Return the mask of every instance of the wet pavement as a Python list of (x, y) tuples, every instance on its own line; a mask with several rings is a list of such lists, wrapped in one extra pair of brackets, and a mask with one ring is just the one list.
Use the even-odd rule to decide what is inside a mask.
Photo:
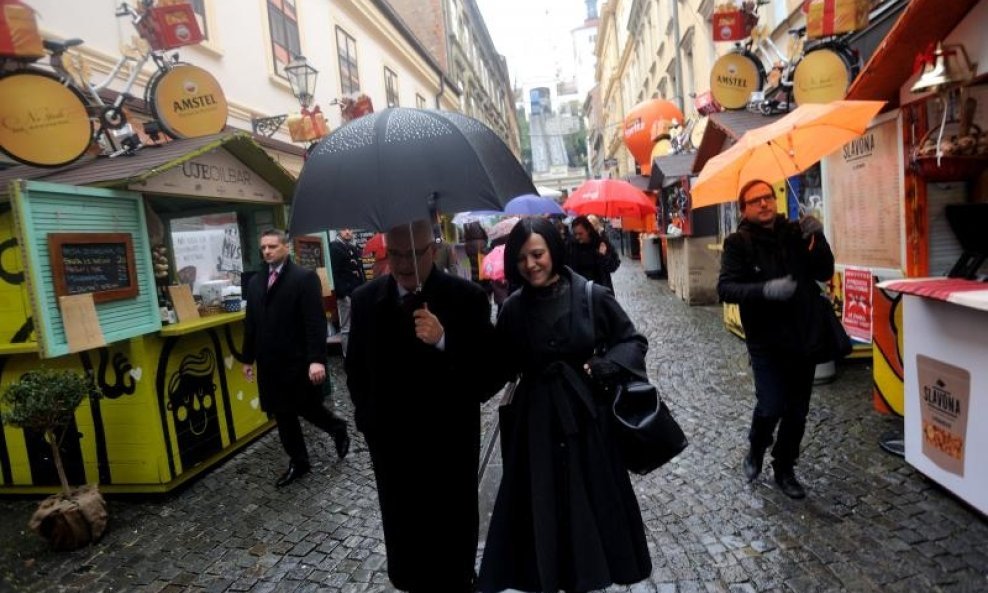
[[(692, 441), (686, 453), (649, 476), (633, 479), (649, 534), (654, 570), (649, 580), (631, 587), (613, 587), (607, 591), (641, 593), (734, 592), (988, 592), (988, 520), (878, 446), (879, 437), (901, 424), (872, 410), (870, 397), (871, 369), (866, 360), (840, 364), (836, 382), (815, 389), (799, 473), (810, 494), (805, 501), (791, 501), (775, 488), (770, 467), (753, 486), (742, 480), (740, 467), (754, 394), (743, 343), (723, 330), (719, 307), (686, 307), (661, 281), (646, 279), (637, 262), (625, 260), (615, 277), (617, 296), (650, 343), (648, 371)], [(286, 489), (276, 490), (272, 484), (286, 462), (274, 431), (179, 491), (165, 496), (111, 496), (108, 501), (112, 524), (100, 543), (72, 553), (55, 554), (24, 527), (38, 500), (0, 498), (0, 591), (295, 592), (323, 591), (347, 593), (392, 591), (386, 576), (384, 545), (369, 455), (359, 436), (347, 460), (337, 463), (331, 440), (307, 426), (306, 435), (315, 466), (312, 473)], [(499, 474), (495, 423), (496, 399), (484, 409), (484, 449), (490, 460), (481, 483), (484, 501), (491, 500)], [(338, 356), (331, 365), (337, 408), (349, 418), (350, 410)]]

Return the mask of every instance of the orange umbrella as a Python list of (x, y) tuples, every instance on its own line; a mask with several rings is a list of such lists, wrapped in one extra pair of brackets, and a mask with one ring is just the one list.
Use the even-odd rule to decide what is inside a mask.
[(642, 217), (656, 213), (655, 203), (642, 192), (626, 181), (615, 179), (598, 179), (584, 181), (568, 198), (562, 206), (564, 210), (580, 215), (594, 214), (606, 218), (629, 217)]
[(748, 131), (728, 150), (712, 158), (706, 163), (691, 190), (692, 206), (696, 208), (736, 200), (740, 189), (748, 181), (760, 179), (773, 183), (800, 173), (853, 139), (862, 135), (871, 121), (884, 105), (885, 101), (836, 101), (825, 104), (809, 104), (801, 105), (784, 117), (770, 124)]

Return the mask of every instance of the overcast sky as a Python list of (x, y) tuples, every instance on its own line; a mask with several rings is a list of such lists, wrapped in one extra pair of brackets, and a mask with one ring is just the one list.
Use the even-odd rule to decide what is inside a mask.
[(553, 76), (554, 65), (553, 60), (554, 44), (567, 50), (571, 47), (570, 31), (583, 25), (586, 15), (586, 0), (476, 0), (498, 52), (506, 56), (511, 82), (524, 82)]

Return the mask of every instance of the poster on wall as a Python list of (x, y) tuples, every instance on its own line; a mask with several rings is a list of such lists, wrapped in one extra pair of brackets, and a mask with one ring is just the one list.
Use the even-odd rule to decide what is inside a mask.
[(902, 257), (902, 233), (903, 191), (900, 132), (897, 113), (870, 127), (862, 136), (848, 143), (839, 151), (824, 159), (824, 181), (828, 205), (827, 210), (830, 223), (830, 241), (838, 264), (882, 269), (901, 270), (904, 264)]
[(842, 322), (849, 336), (860, 341), (870, 343), (872, 339), (872, 293), (873, 283), (871, 271), (867, 269), (848, 267), (844, 269), (843, 292), (843, 301)]
[(959, 476), (964, 476), (965, 454), (965, 443), (967, 439), (967, 423), (971, 384), (970, 371), (918, 353), (916, 358), (922, 426), (922, 450), (924, 455), (944, 470)]
[(240, 274), (243, 270), (239, 229), (235, 223), (225, 227), (191, 231), (172, 231), (172, 238), (175, 262), (180, 283), (191, 285), (193, 294), (199, 294), (200, 288), (204, 283), (218, 281), (227, 281), (232, 284), (239, 284)]

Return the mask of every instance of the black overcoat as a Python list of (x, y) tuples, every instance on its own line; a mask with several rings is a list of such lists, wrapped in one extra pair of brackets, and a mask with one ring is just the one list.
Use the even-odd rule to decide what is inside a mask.
[[(806, 352), (816, 340), (812, 333), (819, 332), (821, 288), (817, 283), (830, 280), (834, 272), (834, 256), (826, 239), (822, 232), (803, 238), (799, 225), (779, 214), (769, 229), (742, 219), (737, 230), (725, 239), (718, 284), (718, 291), (721, 301), (739, 304), (741, 320), (748, 346), (784, 352)], [(763, 295), (763, 286), (767, 281), (789, 275), (798, 281), (794, 297), (784, 302), (766, 300)]]
[(244, 363), (257, 363), (257, 379), (262, 409), (270, 413), (294, 411), (301, 397), (322, 397), (322, 387), (312, 385), (308, 378), (308, 366), (314, 362), (326, 364), (326, 349), (327, 323), (323, 308), (321, 283), (315, 272), (299, 267), (287, 258), (272, 288), (267, 289), (269, 267), (264, 267), (250, 279), (247, 289), (247, 303), (243, 349)]
[(421, 291), (429, 310), (438, 317), (445, 330), (445, 351), (416, 339), (411, 313), (399, 303), (396, 281), (388, 274), (359, 287), (352, 296), (351, 336), (345, 363), (357, 427), (365, 436), (374, 466), (387, 551), (389, 577), (396, 588), (408, 590), (453, 590), (454, 584), (472, 581), (478, 538), (478, 482), (480, 435), (480, 403), (496, 391), (492, 373), (485, 370), (495, 363), (490, 353), (493, 334), (487, 297), (478, 285), (433, 268)]
[[(505, 301), (496, 328), (498, 349), (506, 370), (521, 377), (510, 404), (500, 408), (503, 476), (491, 519), (480, 576), (480, 590), (486, 593), (510, 588), (528, 591), (585, 591), (604, 588), (613, 583), (628, 584), (643, 580), (651, 573), (651, 564), (638, 503), (612, 434), (609, 397), (593, 388), (582, 366), (594, 353), (594, 337), (603, 356), (625, 368), (628, 373), (645, 379), (644, 357), (648, 342), (637, 331), (608, 289), (593, 287), (594, 315), (592, 326), (582, 277), (566, 269), (550, 295), (526, 285)], [(549, 330), (536, 319), (532, 299), (547, 299), (557, 312), (544, 317), (559, 318)]]

